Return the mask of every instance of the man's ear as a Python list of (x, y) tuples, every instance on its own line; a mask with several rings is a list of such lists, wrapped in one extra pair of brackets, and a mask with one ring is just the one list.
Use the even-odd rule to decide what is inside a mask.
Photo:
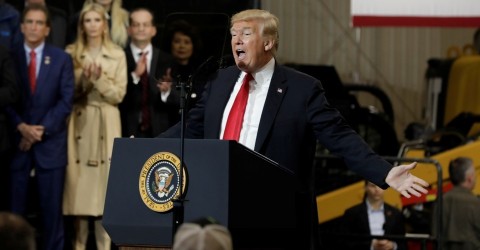
[(269, 51), (272, 50), (274, 44), (273, 40), (265, 40), (264, 43), (264, 49), (265, 51)]

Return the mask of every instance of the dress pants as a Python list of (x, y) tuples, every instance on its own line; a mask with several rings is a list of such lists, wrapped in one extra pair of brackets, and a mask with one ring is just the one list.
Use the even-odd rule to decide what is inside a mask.
[[(27, 212), (27, 204), (28, 199), (33, 197), (28, 197), (28, 189), (29, 185), (33, 185), (38, 195), (40, 206), (41, 224), (39, 229), (41, 236), (41, 249), (50, 250), (63, 250), (64, 246), (64, 224), (62, 212), (62, 205), (63, 191), (65, 176), (65, 167), (47, 169), (39, 163), (34, 160), (33, 152), (17, 152), (12, 161), (11, 168), (11, 197), (10, 202), (12, 212), (23, 215)], [(30, 175), (33, 166), (35, 171), (36, 183), (30, 183), (32, 179)]]

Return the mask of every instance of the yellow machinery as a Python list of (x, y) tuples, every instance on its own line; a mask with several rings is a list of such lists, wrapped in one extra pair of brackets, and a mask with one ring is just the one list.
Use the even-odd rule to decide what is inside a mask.
[[(319, 223), (323, 223), (336, 218), (342, 216), (346, 209), (362, 202), (364, 194), (364, 182), (361, 181), (316, 197), (317, 202)], [(474, 162), (475, 167), (477, 171), (477, 175), (480, 175), (480, 144), (480, 140), (475, 141), (440, 153), (430, 158), (439, 162), (442, 168), (444, 184), (449, 184), (448, 167), (450, 160), (461, 156), (471, 158)], [(393, 206), (401, 209), (403, 205), (421, 202), (433, 201), (436, 197), (434, 193), (423, 196), (419, 198), (413, 197), (409, 199), (403, 199), (400, 194), (389, 187), (385, 193), (385, 201)], [(435, 165), (431, 164), (420, 163), (411, 173), (427, 181), (432, 189), (437, 189), (437, 171)], [(423, 149), (411, 149), (406, 152), (404, 157), (409, 158), (425, 158)], [(478, 180), (473, 193), (480, 195), (480, 176), (478, 176)]]
[[(478, 98), (480, 91), (480, 57), (478, 54), (457, 57), (449, 70), (448, 86), (445, 90), (447, 94), (445, 103), (444, 118), (444, 126), (462, 112), (468, 112), (472, 114), (480, 114), (480, 98)], [(317, 201), (319, 224), (336, 218), (342, 216), (346, 209), (362, 202), (364, 194), (364, 182), (361, 181), (342, 188), (317, 196)], [(402, 198), (400, 194), (390, 188), (385, 193), (385, 198), (386, 202), (400, 209), (405, 205), (422, 202), (433, 201), (436, 197), (437, 170), (436, 165), (420, 163), (412, 173), (430, 183), (432, 190), (428, 195), (424, 195), (420, 198), (415, 197), (408, 199)], [(469, 157), (473, 160), (479, 176), (480, 170), (480, 139), (477, 137), (475, 141), (471, 143), (462, 145), (446, 151), (434, 155), (430, 158), (437, 161), (442, 166), (444, 187), (450, 184), (448, 174), (448, 165), (451, 160), (459, 156)], [(424, 149), (410, 149), (405, 151), (403, 157), (420, 159), (426, 157)], [(480, 134), (480, 123), (477, 119), (467, 134), (470, 137)], [(480, 175), (473, 193), (480, 195)], [(456, 131), (447, 131), (443, 133), (456, 133)]]

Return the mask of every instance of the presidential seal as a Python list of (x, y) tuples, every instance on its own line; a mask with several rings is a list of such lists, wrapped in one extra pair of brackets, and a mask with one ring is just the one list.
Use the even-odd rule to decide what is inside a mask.
[[(180, 159), (174, 154), (166, 152), (160, 152), (151, 156), (145, 163), (140, 173), (139, 184), (139, 191), (142, 200), (149, 209), (158, 212), (167, 212), (173, 208), (173, 200), (179, 198), (180, 194)], [(186, 176), (186, 169), (184, 164), (182, 179), (182, 193), (185, 194), (186, 184), (187, 179)]]

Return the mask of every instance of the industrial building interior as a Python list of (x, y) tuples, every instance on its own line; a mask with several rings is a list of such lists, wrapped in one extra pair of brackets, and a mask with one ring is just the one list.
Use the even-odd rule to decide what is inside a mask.
[[(229, 17), (238, 11), (249, 8), (260, 8), (270, 11), (280, 19), (280, 45), (276, 57), (277, 61), (319, 79), (322, 83), (328, 100), (376, 152), (394, 164), (419, 162), (412, 173), (429, 182), (430, 186), (429, 193), (419, 198), (405, 198), (390, 188), (385, 193), (385, 202), (401, 210), (407, 226), (407, 234), (402, 240), (408, 242), (408, 249), (439, 249), (432, 233), (433, 208), (439, 195), (449, 191), (452, 187), (448, 173), (449, 162), (459, 156), (472, 158), (478, 176), (480, 172), (480, 65), (479, 48), (474, 46), (474, 34), (480, 25), (446, 26), (386, 26), (380, 25), (354, 26), (352, 22), (351, 1), (323, 0), (302, 0), (298, 1), (278, 0), (239, 1), (229, 0), (200, 1), (192, 0), (161, 1), (156, 0), (123, 0), (124, 8), (149, 7), (155, 14), (159, 32), (153, 41), (161, 48), (163, 31), (175, 15), (187, 16), (201, 28), (205, 46), (204, 59), (212, 55), (224, 59), (224, 65), (232, 64), (229, 37)], [(315, 161), (316, 197), (318, 212), (318, 229), (323, 249), (337, 249), (339, 243), (345, 239), (339, 226), (342, 215), (346, 209), (362, 202), (364, 198), (364, 180), (349, 170), (341, 160), (318, 144)], [(62, 9), (70, 15), (80, 8), (82, 0), (69, 1), (47, 0), (48, 4)], [(475, 195), (480, 196), (480, 181), (473, 190)], [(7, 1), (18, 6), (18, 1)]]

